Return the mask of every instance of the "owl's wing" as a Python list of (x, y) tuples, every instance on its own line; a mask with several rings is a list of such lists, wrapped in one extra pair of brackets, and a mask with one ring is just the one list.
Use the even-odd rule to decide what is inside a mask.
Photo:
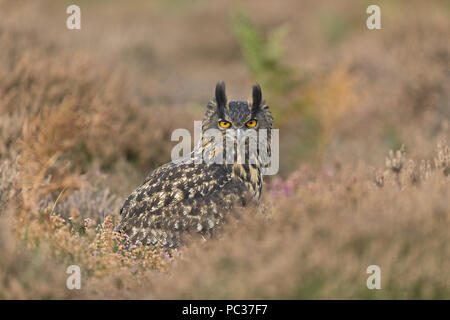
[(193, 151), (183, 157), (179, 158), (175, 163), (175, 161), (169, 162), (153, 170), (147, 175), (142, 184), (145, 184), (155, 176), (156, 176), (161, 172), (168, 170), (168, 168), (177, 166), (178, 164), (183, 163), (193, 163), (194, 160), (196, 155), (194, 151)]
[(193, 230), (203, 233), (214, 228), (222, 223), (225, 214), (230, 211), (234, 203), (245, 201), (247, 187), (232, 178), (231, 172), (227, 166), (216, 164), (203, 163), (199, 164), (192, 163), (182, 164), (164, 165), (154, 171), (149, 178), (127, 198), (121, 210), (122, 219), (116, 229), (126, 233), (132, 243), (139, 241), (145, 244), (154, 244), (158, 243), (171, 247), (178, 246), (181, 233)]

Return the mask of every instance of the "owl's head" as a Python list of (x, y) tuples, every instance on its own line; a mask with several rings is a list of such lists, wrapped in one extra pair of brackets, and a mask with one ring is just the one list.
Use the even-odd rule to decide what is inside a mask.
[(252, 129), (272, 129), (273, 119), (271, 114), (269, 108), (262, 99), (261, 87), (257, 84), (253, 86), (252, 97), (252, 101), (240, 101), (232, 100), (228, 101), (226, 94), (225, 85), (224, 81), (216, 84), (215, 95), (215, 99), (211, 101), (207, 104), (207, 109), (202, 124), (202, 130), (213, 129), (227, 130), (228, 129), (239, 129), (243, 130)]

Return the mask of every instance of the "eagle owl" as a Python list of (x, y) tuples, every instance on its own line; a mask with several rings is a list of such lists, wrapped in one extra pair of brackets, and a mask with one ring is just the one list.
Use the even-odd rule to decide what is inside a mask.
[[(252, 101), (227, 101), (224, 82), (220, 82), (216, 85), (215, 98), (208, 102), (205, 115), (202, 121), (202, 135), (211, 129), (219, 133), (220, 139), (214, 140), (200, 139), (193, 152), (182, 161), (172, 161), (152, 171), (138, 188), (127, 198), (120, 211), (122, 218), (115, 230), (125, 234), (130, 243), (140, 242), (145, 245), (160, 245), (170, 248), (176, 248), (181, 244), (185, 235), (198, 233), (204, 238), (211, 238), (225, 221), (228, 214), (237, 207), (245, 206), (252, 202), (259, 206), (262, 190), (264, 164), (258, 150), (249, 151), (249, 138), (244, 141), (245, 146), (244, 161), (238, 161), (236, 156), (227, 156), (231, 149), (234, 153), (238, 144), (250, 129), (257, 132), (265, 128), (269, 140), (273, 119), (268, 107), (262, 99), (261, 89), (259, 85), (253, 86)], [(204, 161), (205, 153), (210, 156), (221, 155), (223, 162)], [(231, 148), (218, 147), (224, 145), (231, 146)], [(270, 142), (268, 154), (270, 157)]]

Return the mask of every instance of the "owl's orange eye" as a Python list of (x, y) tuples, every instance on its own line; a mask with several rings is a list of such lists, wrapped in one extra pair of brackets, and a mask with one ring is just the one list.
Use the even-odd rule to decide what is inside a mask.
[(246, 126), (252, 128), (250, 127), (255, 127), (257, 123), (257, 121), (253, 119), (248, 121), (247, 120)]
[(219, 125), (221, 128), (226, 128), (230, 127), (231, 123), (227, 121), (221, 121), (220, 120)]

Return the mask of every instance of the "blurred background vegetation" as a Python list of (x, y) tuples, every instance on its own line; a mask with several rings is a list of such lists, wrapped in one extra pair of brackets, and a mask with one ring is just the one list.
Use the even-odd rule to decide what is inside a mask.
[[(450, 111), (450, 1), (334, 1), (292, 0), (274, 1), (140, 0), (124, 1), (80, 0), (75, 3), (81, 7), (81, 30), (66, 29), (66, 9), (73, 1), (0, 1), (0, 298), (154, 297), (183, 298), (449, 298), (449, 228), (448, 147)], [(261, 221), (248, 211), (249, 221), (235, 227), (222, 240), (181, 252), (181, 257), (169, 257), (155, 249), (136, 248), (131, 253), (122, 248), (112, 230), (122, 202), (150, 170), (170, 160), (171, 132), (176, 128), (193, 129), (193, 121), (201, 119), (218, 80), (226, 81), (229, 98), (248, 99), (253, 83), (259, 82), (280, 131), (280, 173), (266, 179), (265, 204), (270, 210), (270, 222)], [(69, 262), (83, 265), (87, 289), (74, 293), (65, 289), (65, 267)], [(380, 293), (365, 289), (365, 267), (378, 262), (387, 278)], [(367, 30), (367, 5), (378, 4), (381, 9), (382, 30)], [(399, 150), (404, 145), (407, 150), (387, 157), (389, 150)]]

